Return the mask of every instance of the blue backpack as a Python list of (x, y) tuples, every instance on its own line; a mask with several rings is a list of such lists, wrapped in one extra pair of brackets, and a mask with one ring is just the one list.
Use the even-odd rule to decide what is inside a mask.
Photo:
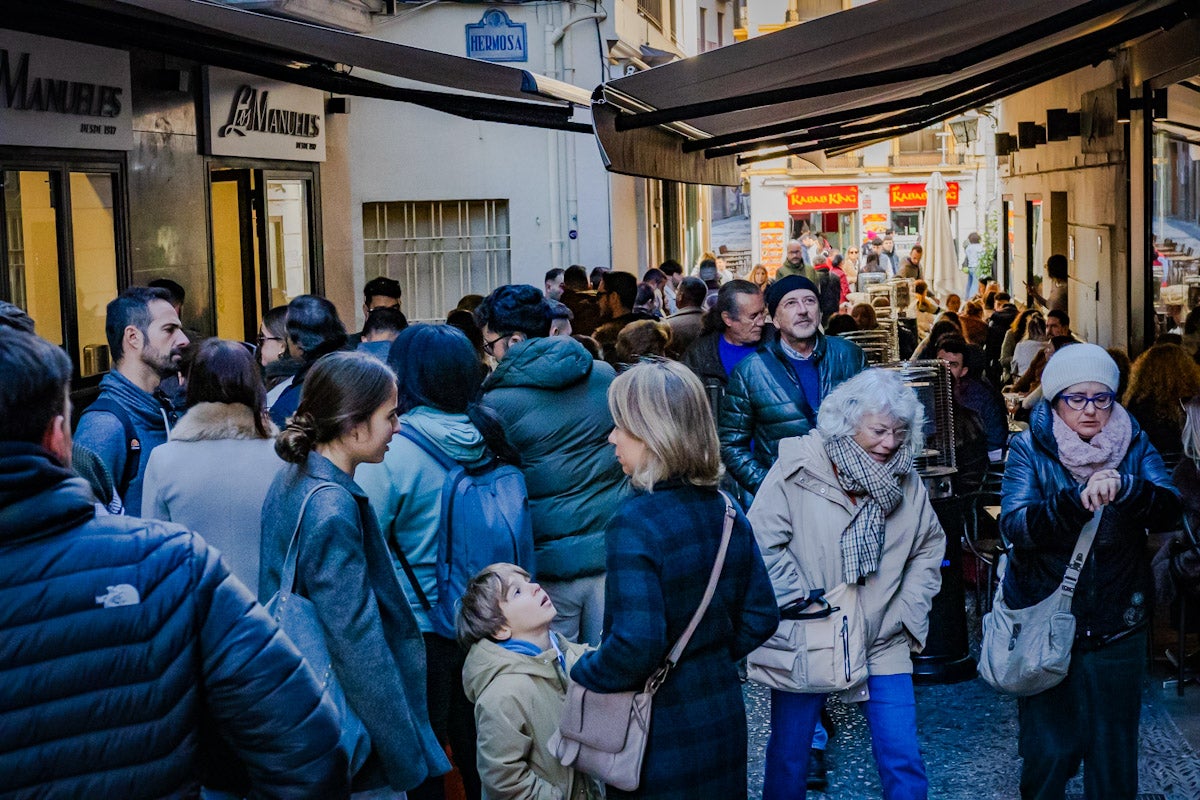
[(435, 633), (450, 639), (456, 638), (456, 609), (469, 582), (481, 569), (498, 562), (514, 563), (534, 575), (534, 546), (526, 485), (522, 472), (516, 467), (491, 460), (482, 466), (469, 468), (451, 458), (415, 429), (404, 425), (399, 432), (446, 469), (439, 526), (436, 571), (438, 602), (435, 607), (428, 600), (403, 552), (389, 538), (389, 544), (428, 615)]

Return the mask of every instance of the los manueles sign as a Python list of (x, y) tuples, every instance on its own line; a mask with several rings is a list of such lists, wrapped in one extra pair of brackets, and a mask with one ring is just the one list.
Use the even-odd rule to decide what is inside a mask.
[(20, 52), (15, 59), (15, 71), (9, 50), (0, 48), (0, 100), (6, 108), (24, 111), (36, 111), (62, 114), (111, 118), (119, 116), (122, 109), (122, 87), (42, 76), (30, 77), (31, 52)]
[(244, 84), (238, 88), (231, 105), (227, 123), (219, 129), (218, 136), (226, 137), (232, 134), (243, 136), (249, 131), (316, 139), (320, 134), (321, 119), (319, 115), (280, 108), (272, 108), (269, 104), (269, 91), (256, 89), (252, 86)]

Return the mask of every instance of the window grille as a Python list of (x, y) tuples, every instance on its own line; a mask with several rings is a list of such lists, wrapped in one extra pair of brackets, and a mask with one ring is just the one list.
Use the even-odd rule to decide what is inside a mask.
[(403, 289), (402, 308), (410, 321), (444, 321), (447, 312), (455, 307), (462, 296), (469, 294), (488, 295), (494, 288), (511, 282), (511, 256), (507, 200), (460, 200), (456, 201), (400, 201), (363, 203), (363, 227), (366, 281), (378, 276), (387, 276), (399, 281)]

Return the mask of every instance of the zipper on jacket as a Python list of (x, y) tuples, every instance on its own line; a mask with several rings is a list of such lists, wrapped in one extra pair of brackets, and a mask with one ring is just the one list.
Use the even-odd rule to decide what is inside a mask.
[(852, 679), (850, 657), (849, 633), (848, 628), (848, 616), (843, 615), (841, 634), (842, 641), (844, 662), (845, 679), (848, 683)]

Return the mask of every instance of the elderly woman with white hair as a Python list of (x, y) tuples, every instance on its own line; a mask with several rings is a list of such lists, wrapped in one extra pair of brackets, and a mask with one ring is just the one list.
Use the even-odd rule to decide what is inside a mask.
[(816, 429), (805, 436), (781, 441), (778, 459), (766, 477), (748, 515), (768, 569), (783, 619), (777, 634), (750, 657), (750, 677), (771, 687), (771, 733), (767, 748), (763, 800), (804, 797), (811, 733), (827, 693), (842, 692), (845, 699), (863, 703), (885, 798), (924, 798), (928, 784), (917, 738), (911, 655), (924, 647), (932, 598), (940, 588), (940, 570), (946, 539), (913, 463), (922, 445), (923, 407), (896, 373), (871, 368), (842, 384), (820, 406)]

